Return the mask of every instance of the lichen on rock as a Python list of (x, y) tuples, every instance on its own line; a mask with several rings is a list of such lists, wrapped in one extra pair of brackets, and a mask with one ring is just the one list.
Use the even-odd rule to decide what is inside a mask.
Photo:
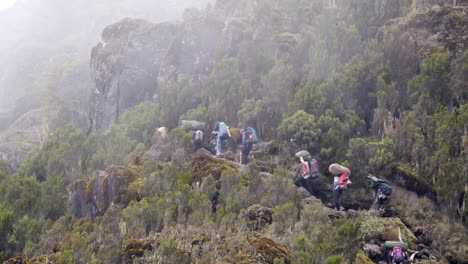
[(220, 180), (222, 172), (229, 169), (234, 169), (240, 165), (226, 160), (214, 157), (206, 150), (200, 150), (192, 156), (191, 165), (192, 163), (192, 183), (198, 182), (202, 182), (203, 178), (211, 174), (215, 180)]
[(270, 208), (262, 206), (258, 204), (254, 204), (254, 205), (249, 206), (246, 211), (245, 216), (247, 222), (247, 226), (248, 226), (250, 230), (256, 231), (261, 229), (265, 226), (272, 223), (273, 221), (273, 210)]

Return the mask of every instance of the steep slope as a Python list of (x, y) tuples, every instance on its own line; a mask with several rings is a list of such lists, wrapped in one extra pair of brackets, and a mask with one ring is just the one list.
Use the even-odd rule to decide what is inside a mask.
[[(17, 0), (13, 7), (0, 13), (0, 24), (4, 25), (0, 30), (4, 41), (0, 44), (0, 48), (5, 51), (0, 54), (0, 71), (2, 75), (0, 79), (0, 107), (9, 109), (13, 107), (17, 99), (27, 95), (36, 95), (48, 91), (47, 82), (47, 75), (51, 75), (58, 69), (64, 67), (70, 72), (70, 67), (74, 70), (85, 71), (85, 75), (89, 76), (89, 68), (81, 69), (80, 65), (88, 65), (88, 56), (90, 48), (99, 39), (99, 34), (105, 26), (127, 17), (135, 17), (157, 22), (179, 19), (186, 7), (203, 8), (208, 1), (190, 1), (180, 0), (169, 3), (162, 1), (141, 1), (137, 4), (132, 1), (102, 1), (98, 3), (94, 1), (85, 0), (75, 1), (71, 4), (65, 4), (60, 1)], [(78, 90), (83, 93), (80, 87), (86, 79), (81, 79), (81, 83), (75, 83), (70, 86), (63, 84), (56, 89), (71, 92)], [(88, 100), (85, 95), (79, 100)], [(90, 90), (88, 81), (86, 89)]]
[(93, 129), (103, 130), (108, 128), (119, 119), (119, 114), (125, 109), (146, 100), (152, 100), (158, 96), (158, 84), (179, 75), (189, 75), (193, 82), (200, 81), (209, 74), (219, 43), (226, 37), (223, 33), (224, 23), (213, 18), (208, 17), (203, 19), (187, 22), (178, 27), (170, 24), (164, 24), (154, 25), (141, 20), (124, 20), (107, 28), (103, 33), (103, 40), (93, 49), (91, 62), (95, 84), (91, 101), (90, 114)]
[[(49, 134), (41, 134), (42, 140), (36, 140), (34, 133), (18, 133), (17, 124), (26, 119), (30, 120), (29, 131), (45, 131), (42, 127), (45, 119), (49, 123), (62, 123), (72, 122), (82, 127), (87, 127), (86, 121), (90, 102), (91, 88), (93, 84), (89, 60), (90, 50), (99, 38), (100, 33), (105, 26), (127, 17), (137, 17), (157, 22), (180, 19), (186, 8), (204, 8), (210, 0), (190, 1), (183, 0), (171, 1), (141, 1), (137, 4), (132, 1), (99, 1), (80, 0), (69, 3), (58, 1), (17, 0), (13, 7), (0, 13), (0, 34), (2, 38), (0, 46), (0, 105), (2, 116), (0, 120), (0, 153), (3, 158), (14, 163), (15, 170), (26, 154), (37, 146)], [(49, 124), (50, 132), (53, 132), (57, 124)], [(137, 97), (139, 102), (152, 97)], [(123, 104), (122, 109), (129, 106)]]
[[(446, 230), (445, 217), (436, 214), (436, 205), (428, 199), (402, 189), (397, 188), (387, 208), (394, 215), (381, 218), (365, 210), (334, 211), (302, 188), (296, 189), (285, 172), (259, 173), (256, 162), (246, 168), (226, 160), (214, 158), (204, 150), (193, 155), (192, 168), (205, 168), (206, 175), (201, 186), (193, 188), (186, 186), (187, 181), (199, 180), (195, 175), (201, 172), (194, 169), (187, 180), (183, 174), (173, 174), (170, 164), (118, 166), (110, 166), (107, 173), (101, 172), (88, 182), (81, 181), (72, 185), (69, 190), (73, 212), (78, 218), (71, 223), (63, 216), (41, 240), (43, 256), (25, 261), (45, 261), (60, 262), (71, 258), (82, 264), (93, 260), (106, 263), (151, 263), (155, 262), (184, 263), (266, 263), (322, 263), (335, 259), (342, 262), (346, 260), (361, 263), (386, 263), (388, 251), (383, 245), (385, 241), (406, 241), (416, 263), (446, 263), (446, 258), (453, 263), (463, 263), (467, 230), (457, 225), (452, 225), (453, 232)], [(211, 174), (219, 174), (216, 181)], [(420, 209), (412, 210), (416, 203)]]
[[(213, 9), (186, 12), (184, 22), (155, 24), (139, 19), (125, 19), (106, 28), (92, 52), (92, 103), (89, 110), (92, 134), (70, 125), (57, 130), (24, 162), (16, 175), (11, 175), (6, 164), (0, 164), (0, 227), (0, 258), (23, 255), (9, 261), (79, 263), (388, 263), (388, 252), (383, 243), (389, 240), (405, 240), (415, 263), (466, 263), (468, 239), (467, 174), (468, 137), (466, 133), (468, 121), (468, 54), (466, 50), (467, 6), (437, 5), (432, 1), (375, 1), (270, 0), (250, 1), (219, 0)], [(204, 147), (211, 149), (215, 135), (209, 135), (214, 121), (227, 121), (232, 135), (223, 159), (202, 150), (190, 156), (191, 132), (175, 126), (182, 118), (206, 122)], [(321, 176), (311, 181), (311, 194), (293, 184), (301, 167), (293, 157), (302, 148), (318, 160)], [(333, 210), (332, 176), (326, 168), (335, 161), (350, 167), (352, 183), (340, 198), (347, 211)], [(383, 211), (368, 211), (374, 197), (367, 177), (369, 173), (388, 179), (394, 191)], [(246, 166), (238, 163), (240, 135), (237, 125), (257, 127), (260, 142), (253, 146), (254, 161)], [(25, 130), (30, 119), (26, 117), (16, 125), (19, 137), (29, 135), (35, 143), (42, 138), (33, 129)]]

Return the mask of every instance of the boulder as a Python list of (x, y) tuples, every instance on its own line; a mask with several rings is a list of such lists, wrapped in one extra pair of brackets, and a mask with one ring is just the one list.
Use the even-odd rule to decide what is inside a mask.
[(383, 254), (381, 250), (380, 246), (373, 244), (365, 244), (363, 248), (363, 249), (367, 256), (371, 258), (371, 259), (375, 259), (380, 258), (384, 255)]
[(80, 218), (88, 215), (93, 218), (103, 215), (112, 203), (126, 206), (132, 200), (138, 199), (139, 195), (139, 188), (142, 188), (142, 182), (139, 176), (141, 167), (137, 166), (111, 166), (105, 171), (98, 171), (95, 177), (89, 181), (80, 180), (70, 185), (68, 189), (68, 197), (71, 204), (72, 213), (75, 217)]
[(390, 176), (391, 180), (399, 185), (404, 187), (404, 188), (417, 193), (419, 195), (426, 195), (431, 198), (435, 199), (435, 191), (433, 187), (428, 183), (416, 172), (408, 165), (400, 163), (393, 169), (392, 175)]
[(284, 264), (292, 264), (292, 258), (291, 253), (287, 247), (283, 245), (279, 244), (272, 240), (268, 238), (262, 237), (256, 237), (249, 242), (244, 244), (240, 246), (240, 249), (234, 257), (234, 263), (248, 263), (269, 264), (274, 263), (278, 260), (282, 260)]
[(373, 264), (374, 262), (370, 259), (369, 258), (361, 249), (356, 255), (355, 263), (358, 264)]
[(229, 169), (240, 168), (242, 165), (229, 161), (225, 159), (213, 157), (210, 152), (204, 149), (201, 149), (195, 153), (192, 157), (191, 161), (192, 167), (192, 183), (198, 182), (202, 182), (203, 178), (211, 174), (215, 180), (219, 180), (223, 171)]
[(245, 214), (245, 218), (247, 222), (247, 225), (250, 230), (256, 231), (260, 230), (265, 226), (271, 224), (273, 221), (272, 214), (273, 216), (273, 210), (270, 208), (262, 206), (258, 204), (255, 204), (248, 207), (246, 212)]
[(312, 196), (309, 191), (308, 191), (303, 187), (298, 187), (297, 189), (299, 194), (301, 198), (301, 199), (305, 199), (310, 197)]
[(154, 248), (153, 244), (155, 243), (155, 239), (129, 239), (123, 243), (122, 256), (122, 262), (125, 263), (133, 263), (133, 259), (137, 257), (139, 258), (143, 256), (145, 251), (152, 251)]

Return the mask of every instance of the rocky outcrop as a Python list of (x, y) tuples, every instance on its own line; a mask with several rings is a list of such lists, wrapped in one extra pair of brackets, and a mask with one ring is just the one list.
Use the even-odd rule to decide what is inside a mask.
[(198, 151), (193, 155), (191, 163), (192, 163), (192, 184), (197, 182), (201, 183), (203, 178), (211, 174), (215, 180), (219, 180), (223, 171), (230, 169), (238, 168), (243, 165), (223, 159), (214, 157), (206, 150), (203, 149)]
[(271, 208), (265, 207), (258, 204), (253, 204), (255, 205), (252, 205), (247, 208), (247, 212), (245, 213), (245, 217), (247, 221), (247, 226), (248, 226), (250, 230), (254, 230), (254, 231), (262, 229), (265, 226), (272, 223), (273, 221), (273, 217), (272, 219), (273, 212)]
[(98, 171), (96, 176), (91, 181), (77, 181), (69, 187), (69, 199), (73, 215), (78, 218), (89, 216), (93, 218), (104, 215), (104, 214), (111, 204), (119, 204), (125, 206), (132, 200), (139, 198), (139, 192), (138, 192), (140, 168), (135, 166), (124, 167), (122, 166), (112, 166), (106, 171)]
[[(94, 81), (90, 103), (89, 115), (92, 130), (102, 130), (107, 128), (118, 120), (124, 109), (135, 105), (143, 101), (158, 99), (158, 86), (182, 74), (188, 77), (194, 89), (200, 89), (200, 82), (208, 76), (215, 58), (234, 53), (238, 42), (244, 37), (242, 29), (236, 24), (226, 22), (214, 16), (192, 18), (178, 25), (167, 23), (155, 24), (142, 20), (125, 19), (108, 27), (103, 31), (102, 39), (92, 50), (91, 61), (92, 77)], [(195, 104), (197, 98), (193, 98)]]
[(417, 55), (420, 62), (426, 54), (437, 51), (449, 50), (453, 56), (459, 56), (466, 50), (466, 46), (468, 33), (468, 7), (462, 6), (452, 7), (448, 5), (440, 6), (437, 5), (428, 10), (422, 9), (417, 9), (418, 11), (408, 16), (395, 19), (389, 21), (381, 28), (377, 34), (377, 38), (383, 42), (393, 39), (398, 39), (400, 44), (401, 53), (411, 53)]
[(48, 137), (49, 133), (48, 129), (50, 121), (50, 113), (45, 109), (36, 109), (38, 110), (31, 111), (23, 115), (19, 118), (6, 130), (0, 134), (0, 159), (7, 160), (15, 171), (18, 169), (26, 154), (42, 143)]
[(260, 264), (274, 263), (275, 259), (278, 260), (282, 259), (283, 263), (287, 264), (292, 263), (292, 259), (291, 254), (289, 250), (286, 246), (279, 244), (272, 240), (268, 238), (262, 237), (258, 237), (247, 243), (241, 246), (238, 254), (234, 257), (235, 263), (262, 263)]
[(154, 90), (157, 86), (158, 71), (164, 56), (176, 32), (176, 26), (171, 24), (155, 24), (142, 20), (125, 19), (108, 27), (103, 31), (101, 42), (92, 49), (91, 60), (92, 78), (94, 82), (90, 104), (90, 115), (91, 127), (96, 130), (105, 129), (118, 120), (119, 116), (124, 109), (143, 101), (152, 99)]
[(153, 244), (156, 241), (152, 239), (143, 239), (139, 240), (135, 239), (128, 239), (124, 244), (122, 251), (122, 262), (125, 263), (133, 263), (133, 259), (137, 257), (138, 258), (142, 257), (143, 256), (145, 251), (151, 251), (154, 249)]
[(436, 193), (432, 186), (426, 182), (423, 178), (408, 165), (404, 164), (398, 164), (394, 169), (391, 177), (392, 181), (403, 187), (420, 195), (426, 195), (431, 198), (435, 199), (435, 195)]
[(426, 11), (436, 6), (440, 6), (445, 4), (451, 6), (460, 6), (467, 5), (468, 1), (464, 0), (412, 0), (411, 3), (411, 9), (413, 12), (417, 12)]

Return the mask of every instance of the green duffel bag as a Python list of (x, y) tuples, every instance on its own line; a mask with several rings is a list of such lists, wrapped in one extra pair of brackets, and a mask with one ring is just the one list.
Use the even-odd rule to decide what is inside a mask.
[(304, 160), (310, 161), (312, 158), (309, 152), (305, 150), (302, 150), (300, 151), (296, 153), (295, 152), (295, 156), (298, 160), (301, 156), (305, 159)]
[(403, 249), (403, 250), (407, 250), (408, 248), (408, 244), (404, 242), (396, 241), (386, 241), (385, 244), (385, 248), (390, 250), (394, 248), (392, 247), (399, 247)]

